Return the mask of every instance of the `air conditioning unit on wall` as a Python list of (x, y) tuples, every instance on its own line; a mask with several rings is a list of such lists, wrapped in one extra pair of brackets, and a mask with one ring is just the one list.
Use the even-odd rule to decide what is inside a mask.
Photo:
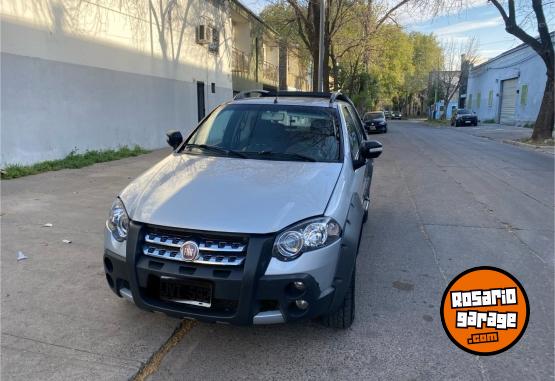
[(211, 42), (212, 42), (212, 29), (210, 26), (206, 25), (198, 25), (196, 28), (196, 42), (199, 44), (207, 44)]

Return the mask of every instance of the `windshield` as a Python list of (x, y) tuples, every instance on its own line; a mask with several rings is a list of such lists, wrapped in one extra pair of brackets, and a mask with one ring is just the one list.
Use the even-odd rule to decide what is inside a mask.
[(385, 117), (383, 112), (369, 112), (371, 113), (367, 113), (364, 118), (366, 122), (366, 120), (376, 119), (383, 118)]
[(338, 162), (340, 158), (340, 140), (335, 109), (273, 104), (233, 104), (224, 106), (212, 113), (188, 140), (184, 148), (190, 152), (202, 154), (225, 154), (233, 153), (235, 157), (243, 157), (256, 159), (331, 162)]
[(469, 111), (465, 109), (460, 109), (456, 112), (459, 114), (470, 114), (470, 111)]

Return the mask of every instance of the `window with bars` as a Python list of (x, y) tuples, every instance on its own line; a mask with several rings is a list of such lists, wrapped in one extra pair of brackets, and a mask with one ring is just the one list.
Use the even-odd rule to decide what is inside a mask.
[(220, 42), (219, 35), (219, 30), (215, 28), (211, 28), (211, 41), (208, 45), (208, 48), (209, 52), (214, 53), (218, 53), (219, 49)]

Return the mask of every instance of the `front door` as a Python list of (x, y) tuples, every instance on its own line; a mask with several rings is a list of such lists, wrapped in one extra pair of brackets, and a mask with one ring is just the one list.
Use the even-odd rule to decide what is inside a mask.
[(204, 118), (205, 114), (205, 86), (203, 82), (197, 82), (197, 99), (198, 117), (198, 121), (202, 120)]

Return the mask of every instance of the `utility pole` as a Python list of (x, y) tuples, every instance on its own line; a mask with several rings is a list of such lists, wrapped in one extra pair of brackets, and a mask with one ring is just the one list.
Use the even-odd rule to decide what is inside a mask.
[(319, 36), (319, 50), (318, 81), (318, 91), (323, 93), (324, 87), (324, 80), (323, 82), (324, 70), (323, 66), (324, 64), (324, 52), (325, 48), (324, 45), (325, 23), (325, 0), (320, 0), (320, 13)]

